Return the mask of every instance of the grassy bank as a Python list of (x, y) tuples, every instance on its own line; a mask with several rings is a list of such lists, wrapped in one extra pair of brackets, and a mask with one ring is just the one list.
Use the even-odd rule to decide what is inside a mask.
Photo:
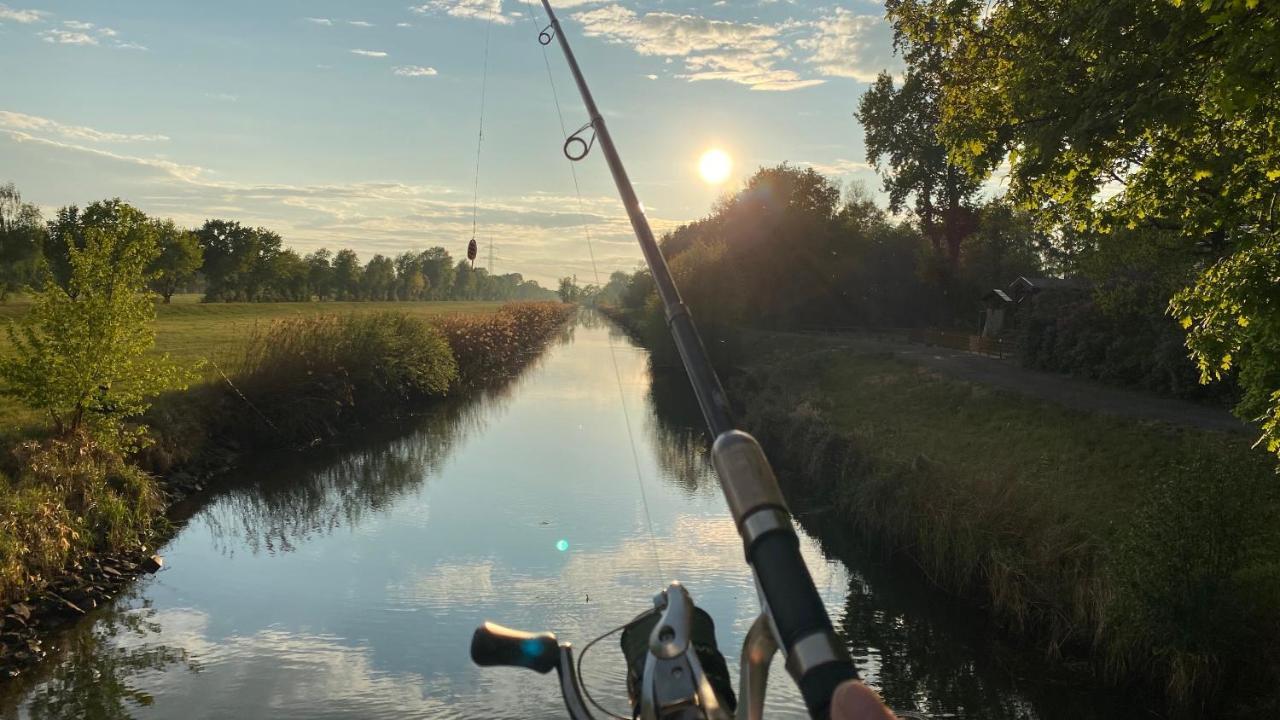
[[(35, 596), (35, 611), (64, 609), (67, 587), (81, 593), (75, 573), (85, 561), (112, 554), (137, 555), (162, 529), (166, 499), (200, 486), (208, 477), (233, 465), (238, 457), (255, 450), (309, 445), (325, 440), (352, 426), (385, 421), (482, 382), (482, 376), (513, 372), (535, 355), (573, 310), (558, 303), (520, 303), (466, 315), (435, 312), (375, 312), (362, 307), (353, 315), (298, 313), (267, 323), (245, 324), (246, 331), (221, 345), (225, 354), (215, 378), (159, 398), (141, 421), (151, 428), (152, 445), (130, 458), (96, 444), (90, 436), (23, 440), (4, 458), (11, 479), (0, 478), (0, 605)], [(7, 639), (15, 622), (28, 632), (31, 620), (11, 617), (2, 621)], [(5, 638), (0, 661), (10, 661), (14, 650)], [(166, 475), (172, 482), (163, 485), (155, 476)], [(49, 593), (38, 592), (53, 583)]]
[[(175, 296), (172, 304), (157, 305), (156, 330), (156, 353), (165, 353), (182, 362), (211, 361), (219, 365), (236, 362), (255, 331), (276, 321), (323, 315), (364, 315), (382, 312), (401, 312), (411, 317), (428, 319), (454, 315), (463, 316), (492, 315), (503, 305), (495, 302), (394, 302), (226, 303), (201, 303), (195, 295)], [(35, 413), (8, 398), (0, 398), (0, 442), (26, 434), (27, 429), (43, 421)], [(0, 327), (23, 317), (30, 306), (19, 296), (0, 304)], [(7, 333), (0, 329), (0, 356), (10, 352), (10, 341)], [(209, 363), (203, 369), (206, 379), (217, 378), (215, 366)]]
[(832, 505), (864, 536), (888, 550), (908, 555), (936, 585), (984, 604), (1013, 633), (1041, 646), (1047, 654), (1090, 657), (1101, 675), (1117, 683), (1144, 677), (1163, 691), (1173, 706), (1186, 713), (1275, 709), (1280, 660), (1280, 492), (1268, 457), (1241, 438), (1086, 414), (944, 378), (886, 355), (859, 354), (835, 340), (789, 335), (758, 335), (734, 394), (747, 410), (746, 421), (784, 468), (786, 490), (795, 503), (816, 502)]

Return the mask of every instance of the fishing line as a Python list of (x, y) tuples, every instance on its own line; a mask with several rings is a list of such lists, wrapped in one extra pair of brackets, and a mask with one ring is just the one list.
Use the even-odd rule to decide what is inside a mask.
[(474, 174), (473, 205), (473, 224), (471, 240), (468, 246), (468, 258), (471, 262), (474, 269), (477, 252), (478, 202), (482, 148), (483, 146), (489, 60), (490, 38), (494, 21), (495, 7), (500, 7), (500, 2), (490, 6), (486, 28), (483, 50), (482, 80), (477, 145)]
[[(665, 582), (666, 575), (659, 553), (638, 450), (628, 409), (619, 365), (612, 337), (607, 335), (607, 343), (613, 367), (636, 476), (645, 517), (650, 545), (658, 575), (657, 583)], [(539, 29), (539, 40), (549, 83), (561, 130), (566, 139), (566, 147), (570, 139), (585, 130), (587, 125), (572, 135), (568, 133), (554, 80), (554, 75), (545, 47), (550, 43), (552, 28)], [(596, 286), (601, 288), (599, 271), (594, 253), (593, 242), (589, 225), (586, 220), (586, 213), (573, 156), (567, 155), (580, 214), (584, 218), (582, 226), (586, 241)], [(538, 24), (532, 11), (527, 14), (534, 27), (538, 30)]]
[(599, 642), (625, 629), (634, 623), (638, 622), (643, 618), (653, 615), (657, 611), (649, 610), (625, 624), (616, 627), (595, 638), (585, 645), (577, 658), (577, 672), (585, 698), (599, 711), (618, 720), (631, 720), (631, 718), (613, 712), (604, 707), (594, 699), (589, 690), (583, 672), (584, 659), (589, 651)]

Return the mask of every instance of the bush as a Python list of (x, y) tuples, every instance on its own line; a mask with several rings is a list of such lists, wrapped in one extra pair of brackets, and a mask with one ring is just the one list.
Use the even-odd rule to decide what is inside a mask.
[(435, 325), (447, 340), (458, 366), (460, 384), (467, 385), (481, 384), (513, 372), (539, 351), (552, 331), (564, 322), (573, 310), (572, 306), (556, 302), (509, 303), (492, 315), (462, 315), (446, 316), (435, 320)]
[(17, 483), (0, 484), (0, 602), (19, 600), (79, 559), (96, 552), (117, 552), (136, 548), (147, 541), (163, 521), (164, 499), (154, 478), (122, 459), (113, 448), (100, 444), (86, 432), (72, 436), (27, 443), (18, 451), (25, 471)]
[(1207, 386), (1200, 383), (1198, 370), (1187, 355), (1181, 330), (1157, 303), (1144, 303), (1104, 310), (1090, 293), (1080, 291), (1057, 291), (1037, 296), (1019, 308), (1019, 360), (1026, 367), (1070, 374), (1119, 386), (1132, 387), (1183, 399), (1227, 406), (1239, 396), (1236, 386), (1230, 382)]
[(457, 376), (457, 365), (443, 336), (430, 323), (396, 312), (344, 316), (314, 316), (278, 321), (253, 333), (230, 383), (253, 411), (243, 419), (288, 440), (304, 440), (332, 435), (346, 422), (374, 417), (404, 402), (445, 395)]

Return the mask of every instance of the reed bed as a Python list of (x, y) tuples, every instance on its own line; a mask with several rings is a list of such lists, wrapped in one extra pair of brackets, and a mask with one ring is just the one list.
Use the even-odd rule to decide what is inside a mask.
[(512, 373), (542, 349), (553, 331), (561, 326), (573, 311), (573, 306), (555, 302), (511, 303), (492, 315), (445, 316), (433, 321), (446, 339), (458, 363), (459, 383), (463, 385), (479, 384)]

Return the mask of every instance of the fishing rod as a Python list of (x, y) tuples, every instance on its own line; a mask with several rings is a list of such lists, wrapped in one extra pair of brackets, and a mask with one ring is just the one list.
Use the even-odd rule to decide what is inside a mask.
[[(827, 720), (833, 694), (840, 684), (856, 677), (855, 669), (835, 631), (800, 551), (798, 535), (769, 461), (757, 440), (735, 426), (728, 398), (712, 365), (691, 314), (682, 299), (610, 133), (549, 0), (541, 0), (550, 22), (538, 36), (542, 46), (558, 39), (590, 119), (564, 142), (563, 153), (572, 161), (582, 160), (599, 143), (663, 304), (666, 320), (713, 440), (710, 455), (754, 577), (763, 610), (744, 640), (739, 688), (743, 701), (738, 707), (737, 717), (757, 719), (762, 717), (765, 685), (772, 656), (781, 649), (787, 670), (799, 688), (811, 718)], [(687, 591), (677, 582), (655, 598), (655, 609), (639, 617), (632, 626), (652, 627), (639, 688), (639, 718), (728, 718), (723, 702), (704, 671), (706, 656), (689, 650), (698, 644), (698, 613)], [(589, 718), (572, 660), (572, 649), (548, 633), (534, 635), (487, 624), (478, 629), (472, 643), (472, 657), (480, 665), (514, 665), (546, 672), (557, 668), (567, 709), (573, 718)]]

